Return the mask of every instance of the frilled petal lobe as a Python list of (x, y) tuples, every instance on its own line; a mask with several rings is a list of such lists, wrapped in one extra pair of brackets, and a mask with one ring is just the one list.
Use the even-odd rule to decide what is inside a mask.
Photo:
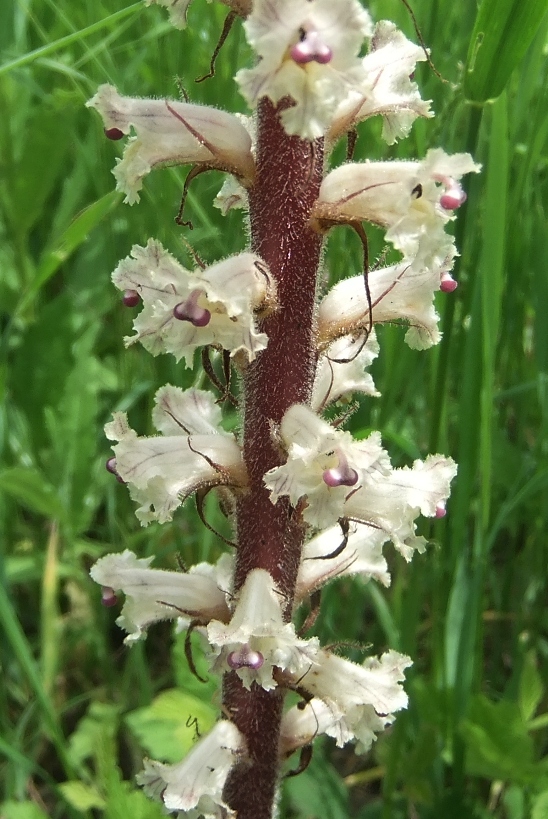
[[(348, 335), (336, 339), (319, 358), (314, 383), (311, 404), (313, 411), (319, 412), (330, 404), (341, 399), (350, 398), (353, 392), (357, 392), (376, 397), (381, 395), (376, 389), (371, 375), (365, 371), (379, 353), (379, 346), (373, 330), (366, 339), (361, 329), (362, 325), (355, 324), (350, 331), (359, 330), (355, 337)], [(341, 336), (340, 332), (331, 337)]]
[(253, 253), (243, 253), (230, 257), (203, 270), (187, 271), (157, 241), (150, 239), (146, 247), (134, 246), (130, 256), (120, 262), (112, 277), (114, 283), (121, 291), (135, 291), (143, 301), (143, 309), (134, 321), (135, 335), (126, 339), (126, 345), (140, 341), (146, 349), (154, 355), (166, 352), (173, 354), (178, 362), (182, 357), (188, 367), (192, 366), (194, 352), (199, 346), (214, 345), (230, 351), (231, 355), (240, 354), (246, 360), (253, 360), (258, 352), (266, 347), (269, 338), (255, 329), (255, 315), (257, 311), (268, 312), (275, 307), (275, 284), (262, 260)]
[(368, 750), (377, 733), (393, 720), (393, 713), (407, 706), (407, 696), (401, 685), (404, 678), (404, 670), (412, 664), (409, 658), (394, 651), (386, 652), (380, 659), (368, 658), (361, 666), (323, 649), (316, 654), (315, 662), (307, 673), (299, 682), (299, 686), (326, 704), (331, 711), (334, 719), (331, 725), (327, 724), (325, 732), (337, 740), (337, 744), (341, 745), (354, 738), (360, 743), (360, 750)]
[(217, 647), (218, 655), (214, 666), (215, 670), (234, 670), (248, 689), (254, 681), (268, 691), (276, 686), (273, 676), (273, 668), (277, 667), (297, 676), (310, 666), (310, 659), (317, 650), (317, 639), (303, 640), (296, 637), (294, 625), (284, 622), (282, 608), (283, 600), (268, 572), (262, 569), (254, 569), (249, 573), (241, 590), (235, 610), (229, 624), (211, 621), (207, 629), (208, 639), (213, 646)]
[(333, 524), (343, 516), (346, 499), (361, 486), (368, 472), (384, 474), (391, 468), (387, 453), (382, 449), (379, 433), (374, 433), (364, 440), (355, 441), (349, 432), (337, 430), (318, 417), (311, 409), (303, 405), (293, 405), (285, 414), (280, 425), (280, 435), (288, 453), (286, 463), (267, 472), (264, 477), (265, 484), (271, 493), (271, 500), (275, 503), (280, 496), (287, 495), (294, 507), (302, 497), (306, 497), (307, 505), (303, 513), (304, 520), (319, 528), (324, 528)]
[(219, 586), (216, 567), (206, 563), (195, 565), (186, 573), (148, 568), (153, 558), (138, 559), (133, 552), (126, 550), (122, 553), (106, 555), (95, 563), (90, 572), (92, 579), (104, 587), (115, 591), (122, 591), (127, 598), (117, 624), (129, 633), (124, 642), (133, 642), (141, 638), (144, 632), (152, 623), (167, 619), (175, 619), (184, 614), (206, 624), (211, 618), (228, 619), (229, 611), (224, 593)]
[[(347, 163), (328, 173), (320, 188), (319, 198), (312, 211), (313, 222), (320, 227), (335, 222), (369, 221), (387, 229), (386, 239), (405, 255), (414, 256), (425, 233), (439, 230), (452, 218), (451, 212), (467, 198), (458, 181), (464, 174), (480, 171), (480, 166), (475, 164), (469, 154), (447, 155), (442, 149), (431, 149), (423, 161), (398, 161)], [(447, 195), (448, 190), (454, 192), (449, 201)], [(460, 200), (456, 195), (455, 190), (460, 191)]]
[(175, 765), (168, 765), (145, 759), (145, 769), (137, 778), (138, 783), (142, 785), (147, 795), (162, 801), (167, 811), (179, 811), (190, 819), (229, 819), (236, 816), (223, 801), (222, 792), (227, 778), (232, 767), (245, 752), (244, 739), (234, 724), (224, 720), (217, 723), (207, 735), (198, 741), (182, 762)]
[(370, 45), (370, 52), (363, 58), (362, 65), (366, 78), (361, 89), (353, 90), (339, 105), (327, 135), (329, 139), (335, 140), (361, 121), (375, 115), (383, 115), (383, 137), (389, 145), (407, 135), (413, 122), (418, 116), (427, 117), (433, 116), (429, 109), (429, 102), (422, 101), (417, 85), (411, 78), (417, 62), (426, 60), (426, 54), (422, 48), (411, 43), (391, 22), (381, 21), (376, 25)]
[(129, 134), (132, 125), (136, 135), (129, 139), (122, 159), (118, 161), (114, 171), (118, 189), (126, 195), (125, 201), (131, 204), (138, 202), (143, 179), (154, 167), (178, 164), (197, 164), (233, 173), (248, 185), (252, 180), (254, 173), (250, 136), (235, 116), (214, 108), (175, 101), (122, 97), (112, 85), (102, 85), (87, 105), (98, 110), (103, 119), (107, 135), (115, 133), (117, 138)]
[(345, 576), (359, 575), (366, 580), (373, 578), (385, 586), (390, 586), (390, 576), (387, 563), (382, 553), (382, 546), (389, 539), (389, 535), (380, 528), (352, 523), (346, 541), (340, 526), (330, 527), (314, 537), (304, 545), (295, 594), (296, 605), (314, 591), (332, 580)]
[(434, 293), (440, 290), (444, 278), (452, 265), (452, 253), (442, 263), (428, 268), (418, 259), (405, 260), (395, 265), (370, 271), (368, 277), (371, 305), (368, 301), (364, 283), (363, 275), (342, 280), (334, 286), (321, 303), (319, 314), (319, 337), (322, 342), (368, 328), (372, 317), (373, 324), (400, 322), (406, 322), (409, 326), (405, 339), (409, 346), (415, 349), (425, 349), (439, 342), (442, 336), (438, 328), (439, 317), (434, 307)]
[[(106, 425), (105, 432), (108, 438), (119, 442), (114, 448), (116, 473), (129, 485), (131, 497), (141, 505), (136, 513), (143, 526), (153, 520), (164, 522), (171, 520), (173, 512), (189, 495), (200, 487), (221, 485), (240, 486), (245, 483), (245, 473), (240, 448), (232, 435), (221, 431), (189, 435), (186, 431), (195, 423), (194, 410), (197, 401), (206, 402), (206, 392), (195, 401), (192, 390), (185, 395), (179, 388), (170, 387), (167, 392), (163, 387), (156, 395), (155, 419), (161, 425), (171, 423), (171, 430), (180, 430), (175, 434), (146, 437), (140, 437), (129, 427), (125, 413), (115, 413), (112, 422)], [(172, 409), (177, 405), (172, 396), (179, 394), (179, 410), (188, 404), (192, 409), (188, 416), (176, 412), (163, 415), (167, 400)], [(208, 400), (213, 403), (213, 395)]]
[(255, 68), (241, 70), (236, 77), (242, 92), (251, 106), (255, 106), (261, 97), (268, 96), (275, 104), (285, 97), (291, 97), (295, 105), (283, 111), (281, 116), (286, 132), (307, 139), (314, 139), (324, 135), (341, 100), (364, 79), (364, 73), (358, 54), (363, 39), (370, 34), (372, 29), (370, 17), (357, 0), (283, 0), (254, 0), (253, 10), (245, 24), (245, 28), (248, 40), (260, 58)]
[(421, 513), (426, 516), (433, 517), (439, 516), (450, 493), (450, 484), (457, 471), (457, 467), (453, 460), (440, 455), (429, 455), (425, 461), (416, 460), (411, 468), (407, 467), (396, 469), (379, 481), (371, 480), (358, 489), (348, 500), (345, 506), (345, 514), (348, 518), (380, 528), (387, 534), (406, 560), (411, 560), (415, 551), (424, 552), (426, 545), (424, 538), (415, 536), (414, 520)]
[[(155, 4), (165, 7), (169, 10), (169, 19), (173, 26), (180, 29), (186, 28), (187, 22), (187, 12), (192, 0), (145, 0), (145, 5), (149, 6)], [(252, 0), (221, 0), (221, 2), (243, 17), (247, 16), (251, 10)]]
[(337, 719), (332, 710), (326, 703), (317, 698), (313, 698), (302, 707), (303, 703), (293, 707), (286, 712), (282, 719), (280, 735), (280, 753), (283, 757), (306, 745), (310, 745), (317, 736), (327, 733), (335, 724)]

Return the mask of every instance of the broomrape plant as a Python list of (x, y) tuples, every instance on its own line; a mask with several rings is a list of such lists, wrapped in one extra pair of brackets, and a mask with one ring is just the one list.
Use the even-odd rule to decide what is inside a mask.
[[(190, 368), (197, 348), (218, 352), (239, 375), (242, 434), (227, 433), (221, 425), (221, 406), (229, 394), (166, 385), (156, 393), (153, 421), (159, 435), (141, 438), (129, 425), (125, 413), (116, 413), (105, 434), (115, 443), (108, 467), (129, 489), (140, 523), (167, 522), (190, 495), (215, 490), (233, 519), (235, 550), (212, 565), (202, 563), (185, 572), (161, 571), (129, 551), (104, 557), (91, 570), (109, 606), (121, 590), (126, 600), (118, 623), (128, 634), (127, 643), (140, 639), (154, 621), (176, 618), (208, 639), (211, 670), (222, 675), (222, 718), (177, 766), (147, 760), (140, 781), (147, 792), (179, 815), (252, 819), (272, 817), (282, 762), (324, 733), (364, 753), (408, 701), (402, 683), (411, 659), (392, 650), (357, 665), (295, 629), (292, 616), (327, 583), (348, 574), (390, 583), (382, 548), (389, 540), (407, 561), (427, 545), (415, 532), (417, 516), (443, 517), (456, 464), (439, 453), (402, 468), (393, 468), (377, 431), (360, 441), (322, 415), (353, 394), (378, 395), (367, 368), (379, 352), (374, 326), (401, 320), (408, 325), (405, 342), (422, 350), (440, 341), (434, 293), (451, 293), (457, 285), (450, 274), (457, 248), (445, 228), (466, 197), (459, 179), (479, 169), (468, 154), (448, 155), (436, 148), (417, 161), (351, 162), (327, 171), (327, 159), (338, 141), (371, 115), (383, 118), (383, 138), (390, 144), (407, 135), (415, 118), (433, 116), (412, 78), (415, 64), (428, 56), (386, 20), (375, 25), (358, 0), (225, 0), (232, 18), (240, 16), (257, 62), (235, 75), (239, 89), (255, 113), (251, 120), (209, 107), (170, 100), (129, 98), (105, 84), (87, 104), (99, 112), (109, 139), (129, 138), (113, 172), (128, 204), (137, 204), (145, 175), (158, 166), (191, 163), (193, 172), (214, 167), (228, 174), (216, 203), (225, 213), (235, 206), (249, 210), (250, 250), (205, 267), (188, 271), (152, 237), (144, 247), (135, 246), (112, 274), (127, 306), (142, 306), (127, 344), (139, 342), (154, 355), (168, 351)], [(357, 231), (364, 245), (365, 268), (324, 292), (319, 285), (323, 241), (330, 228), (343, 224)], [(380, 226), (400, 258), (395, 264), (368, 270), (364, 221)], [(157, 0), (168, 7), (173, 25), (184, 28), (189, 0)], [(284, 711), (284, 693), (297, 691), (302, 702)]]

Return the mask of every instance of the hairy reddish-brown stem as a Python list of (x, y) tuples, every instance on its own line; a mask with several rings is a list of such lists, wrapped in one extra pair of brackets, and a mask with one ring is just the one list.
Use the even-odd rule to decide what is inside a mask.
[[(268, 346), (247, 369), (244, 380), (244, 455), (251, 488), (237, 505), (238, 544), (235, 586), (237, 591), (253, 568), (267, 569), (280, 589), (289, 619), (304, 533), (303, 523), (284, 497), (273, 505), (263, 483), (264, 472), (281, 463), (282, 457), (271, 439), (272, 424), (278, 424), (290, 405), (309, 401), (316, 360), (314, 309), (321, 245), (321, 237), (311, 230), (308, 223), (311, 208), (317, 198), (323, 171), (323, 140), (312, 143), (285, 134), (278, 117), (278, 111), (266, 97), (258, 106), (257, 177), (249, 196), (252, 248), (265, 260), (277, 282), (279, 309), (264, 321), (261, 329), (268, 334)], [(271, 819), (278, 774), (278, 740), (283, 698), (278, 689), (269, 693), (254, 684), (248, 692), (233, 672), (224, 677), (224, 706), (247, 740), (247, 760), (234, 768), (225, 787), (225, 799), (241, 819)]]

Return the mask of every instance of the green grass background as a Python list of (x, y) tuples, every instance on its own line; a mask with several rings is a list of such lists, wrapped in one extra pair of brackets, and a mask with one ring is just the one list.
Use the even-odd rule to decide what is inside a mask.
[[(4, 819), (161, 817), (132, 782), (145, 753), (174, 762), (191, 746), (197, 725), (205, 731), (219, 711), (214, 682), (203, 688), (187, 671), (181, 644), (167, 624), (153, 628), (146, 642), (127, 650), (112, 610), (101, 609), (98, 589), (87, 576), (91, 563), (107, 551), (131, 548), (142, 556), (156, 554), (156, 566), (176, 568), (178, 554), (188, 564), (220, 555), (222, 544), (201, 525), (190, 502), (170, 525), (139, 528), (126, 491), (103, 470), (109, 452), (102, 428), (113, 410), (126, 409), (140, 433), (148, 432), (154, 389), (167, 382), (189, 387), (200, 376), (139, 348), (123, 349), (133, 312), (122, 307), (109, 275), (131, 246), (153, 236), (190, 264), (175, 218), (186, 169), (159, 171), (146, 180), (140, 206), (123, 206), (110, 171), (120, 147), (104, 138), (98, 115), (83, 106), (101, 82), (111, 82), (127, 95), (178, 97), (181, 84), (195, 101), (246, 111), (231, 77), (250, 56), (239, 21), (222, 51), (215, 78), (196, 87), (194, 78), (205, 73), (226, 12), (225, 6), (194, 0), (184, 34), (172, 29), (163, 10), (103, 0), (88, 4), (56, 0), (8, 0), (0, 5), (0, 541), (0, 816)], [(432, 98), (436, 119), (415, 124), (410, 138), (389, 149), (379, 140), (380, 122), (362, 124), (355, 158), (423, 156), (429, 147), (471, 151), (484, 173), (466, 181), (469, 198), (454, 224), (461, 256), (456, 267), (459, 289), (438, 299), (444, 336), (441, 346), (422, 353), (407, 349), (400, 327), (381, 328), (381, 355), (372, 370), (383, 397), (362, 402), (351, 426), (358, 436), (378, 427), (397, 465), (439, 450), (460, 463), (446, 518), (421, 529), (433, 545), (409, 565), (387, 549), (394, 582), (389, 590), (356, 581), (340, 581), (326, 591), (316, 631), (325, 642), (354, 641), (379, 654), (389, 646), (410, 654), (416, 663), (408, 675), (409, 708), (364, 758), (320, 741), (308, 772), (287, 782), (280, 808), (283, 819), (390, 819), (494, 816), (509, 819), (548, 818), (548, 651), (547, 578), (548, 468), (548, 93), (546, 1), (484, 0), (478, 21), (475, 1), (414, 0), (416, 19), (444, 83), (423, 63), (416, 70), (423, 98)], [(196, 227), (186, 235), (207, 262), (244, 248), (247, 236), (239, 213), (224, 218), (210, 204), (223, 179), (213, 172), (195, 180), (186, 206)], [(329, 240), (327, 264), (332, 280), (360, 271), (360, 251), (354, 236), (339, 227)], [(370, 7), (375, 19), (392, 19), (415, 40), (410, 13), (399, 0), (375, 0)], [(208, 519), (222, 528), (221, 515), (210, 501)], [(371, 236), (374, 251), (381, 251), (380, 236)]]

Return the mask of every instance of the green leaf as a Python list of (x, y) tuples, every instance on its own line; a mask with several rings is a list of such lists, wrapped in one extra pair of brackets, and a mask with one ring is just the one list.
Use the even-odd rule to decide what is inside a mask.
[(0, 471), (0, 489), (15, 499), (30, 511), (43, 515), (49, 518), (58, 520), (63, 518), (64, 514), (63, 508), (53, 487), (49, 484), (37, 469), (23, 467), (13, 467)]
[(105, 800), (94, 787), (86, 785), (84, 783), (76, 781), (72, 781), (59, 784), (60, 789), (68, 803), (74, 808), (83, 812), (94, 808), (99, 809), (103, 809), (107, 806)]
[(467, 764), (468, 774), (523, 784), (529, 784), (537, 781), (540, 775), (547, 773), (543, 765), (535, 763), (533, 743), (519, 709), (515, 703), (504, 700), (494, 704), (481, 694), (473, 701), (468, 718), (460, 728), (467, 747)]
[(548, 791), (543, 791), (535, 800), (532, 808), (531, 819), (548, 819)]
[(511, 74), (520, 62), (542, 23), (547, 11), (546, 0), (483, 0), (479, 10), (470, 43), (465, 70), (464, 93), (468, 101), (483, 102), (498, 97), (506, 86)]
[(538, 671), (535, 652), (529, 652), (526, 656), (519, 683), (519, 705), (522, 716), (525, 721), (529, 720), (533, 717), (538, 706), (544, 694), (544, 688), (542, 683), (542, 679)]
[(312, 817), (320, 817), (324, 819), (347, 819), (350, 815), (348, 803), (348, 791), (342, 779), (333, 766), (326, 762), (316, 748), (309, 767), (300, 775), (286, 780), (286, 796), (297, 819), (308, 819)]
[(189, 752), (199, 735), (204, 734), (213, 727), (217, 716), (217, 710), (211, 703), (207, 703), (176, 689), (171, 689), (161, 693), (150, 706), (136, 710), (125, 717), (126, 721), (145, 749), (153, 756), (169, 762), (177, 762)]
[(33, 802), (28, 801), (15, 803), (15, 802), (10, 801), (0, 804), (0, 814), (3, 819), (47, 819), (47, 814), (45, 813)]
[(115, 191), (106, 194), (80, 212), (62, 234), (54, 246), (46, 251), (40, 262), (31, 286), (23, 296), (18, 306), (18, 312), (23, 312), (44, 285), (80, 245), (87, 240), (90, 232), (121, 200), (121, 194)]

